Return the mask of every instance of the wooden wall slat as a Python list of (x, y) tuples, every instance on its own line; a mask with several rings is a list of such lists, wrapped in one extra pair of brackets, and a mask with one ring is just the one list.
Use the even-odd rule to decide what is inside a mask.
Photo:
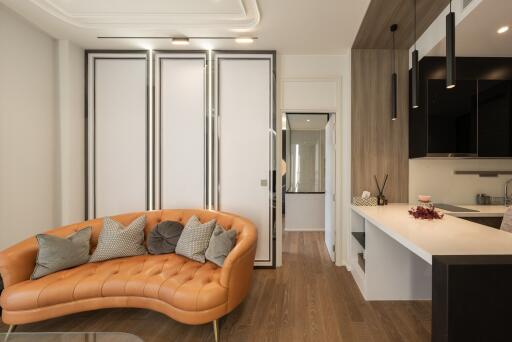
[(408, 202), (408, 71), (408, 50), (396, 50), (398, 81), (398, 118), (395, 122), (391, 120), (391, 50), (377, 49), (379, 50), (352, 50), (352, 158), (352, 192), (353, 196), (359, 196), (363, 190), (368, 190), (376, 195), (377, 191), (373, 177), (375, 174), (382, 181), (385, 174), (389, 174), (388, 184), (384, 193), (390, 202)]

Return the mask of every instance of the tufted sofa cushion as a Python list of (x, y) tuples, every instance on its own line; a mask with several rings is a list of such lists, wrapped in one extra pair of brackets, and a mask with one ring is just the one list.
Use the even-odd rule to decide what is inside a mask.
[[(200, 263), (175, 254), (135, 256), (87, 264), (52, 274), (36, 280), (28, 279), (34, 267), (37, 253), (37, 242), (35, 238), (31, 238), (0, 252), (0, 270), (5, 286), (0, 298), (2, 309), (2, 320), (8, 324), (21, 324), (39, 321), (72, 313), (111, 307), (132, 307), (145, 308), (161, 312), (178, 321), (189, 324), (202, 324), (220, 318), (234, 309), (246, 296), (250, 287), (257, 239), (256, 230), (251, 222), (236, 215), (213, 210), (166, 210), (132, 213), (112, 217), (125, 226), (142, 214), (146, 214), (145, 239), (157, 224), (163, 221), (176, 221), (183, 224), (195, 214), (203, 223), (214, 219), (225, 228), (236, 230), (236, 243), (221, 269), (211, 262)], [(88, 226), (92, 227), (91, 252), (95, 250), (102, 225), (102, 219), (96, 219), (51, 230), (48, 234), (63, 237)]]
[(227, 289), (219, 284), (220, 269), (212, 263), (202, 264), (174, 254), (153, 256), (140, 256), (117, 259), (91, 264), (87, 264), (68, 270), (58, 272), (34, 281), (28, 281), (17, 284), (6, 289), (2, 299), (3, 309), (12, 311), (28, 310), (85, 299), (101, 297), (117, 297), (124, 296), (147, 297), (161, 300), (179, 309), (191, 311), (199, 311), (220, 305), (227, 302)]

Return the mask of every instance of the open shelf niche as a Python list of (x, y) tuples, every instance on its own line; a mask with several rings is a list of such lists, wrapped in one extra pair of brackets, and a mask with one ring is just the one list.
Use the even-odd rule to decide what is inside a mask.
[(351, 245), (350, 257), (352, 261), (351, 264), (354, 265), (354, 268), (359, 268), (355, 271), (362, 274), (360, 275), (363, 276), (365, 269), (365, 247), (366, 243), (365, 238), (365, 224), (364, 220), (361, 216), (352, 214), (351, 236), (351, 240), (350, 247)]

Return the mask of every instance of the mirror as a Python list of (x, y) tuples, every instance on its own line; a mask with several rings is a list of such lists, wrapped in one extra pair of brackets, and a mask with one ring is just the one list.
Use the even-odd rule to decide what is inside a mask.
[(286, 192), (291, 193), (320, 193), (325, 192), (325, 127), (328, 121), (328, 114), (298, 113), (286, 113)]

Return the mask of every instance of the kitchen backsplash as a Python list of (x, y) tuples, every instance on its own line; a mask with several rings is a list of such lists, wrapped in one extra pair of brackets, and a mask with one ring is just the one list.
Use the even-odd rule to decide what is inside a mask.
[(453, 171), (483, 171), (512, 170), (512, 159), (424, 159), (411, 159), (409, 162), (409, 203), (417, 203), (418, 195), (432, 195), (432, 201), (440, 203), (461, 204), (476, 204), (476, 195), (479, 193), (484, 193), (491, 196), (502, 197), (504, 193), (504, 186), (506, 181), (512, 177), (512, 175), (501, 175), (497, 177), (481, 177), (477, 175), (455, 175)]

